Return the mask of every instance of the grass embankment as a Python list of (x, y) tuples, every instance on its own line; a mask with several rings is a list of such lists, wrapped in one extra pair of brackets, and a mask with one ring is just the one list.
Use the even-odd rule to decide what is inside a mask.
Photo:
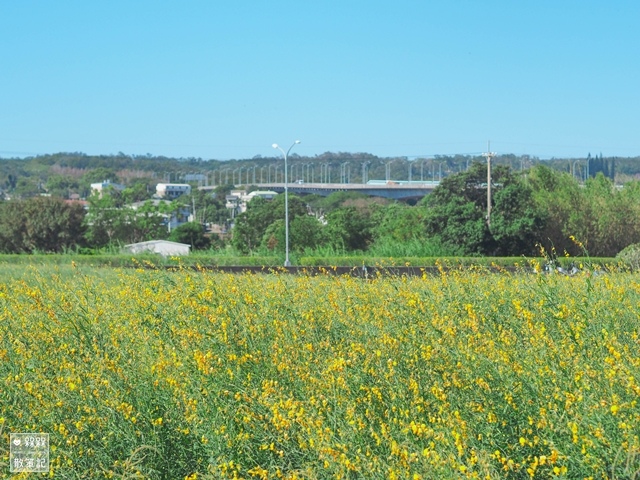
[(8, 432), (50, 432), (52, 477), (59, 478), (135, 478), (336, 478), (634, 478), (640, 469), (640, 359), (638, 355), (640, 276), (629, 274), (561, 276), (496, 275), (456, 271), (433, 277), (360, 279), (328, 276), (248, 275), (238, 276), (185, 271), (92, 269), (86, 266), (25, 270), (1, 265), (0, 313), (0, 472), (8, 474)]

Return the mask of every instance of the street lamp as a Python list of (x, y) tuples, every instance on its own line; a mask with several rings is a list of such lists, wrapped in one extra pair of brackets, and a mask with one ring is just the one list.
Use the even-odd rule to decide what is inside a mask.
[(327, 184), (331, 183), (331, 178), (330, 163), (323, 163), (325, 164), (321, 164), (321, 183), (323, 183)]
[(295, 145), (301, 143), (297, 139), (289, 148), (286, 152), (276, 143), (272, 144), (272, 148), (280, 150), (283, 155), (284, 159), (284, 182), (285, 204), (285, 260), (284, 267), (290, 267), (289, 254), (289, 225), (288, 202), (288, 176), (287, 159), (288, 155), (291, 150)]
[(341, 183), (350, 183), (350, 166), (348, 162), (345, 162), (341, 164)]
[(362, 163), (362, 184), (366, 184), (367, 182), (367, 166), (368, 166), (370, 162), (368, 161), (366, 161)]
[(416, 159), (412, 160), (407, 159), (408, 165), (408, 180), (410, 184), (412, 181), (412, 171), (413, 163), (415, 160)]

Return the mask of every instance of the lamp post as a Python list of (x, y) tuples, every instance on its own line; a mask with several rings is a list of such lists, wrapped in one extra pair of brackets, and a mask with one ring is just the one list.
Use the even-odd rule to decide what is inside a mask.
[(341, 183), (350, 183), (350, 166), (348, 162), (345, 162), (341, 164)]
[(413, 163), (415, 160), (416, 159), (412, 160), (407, 159), (408, 165), (408, 182), (411, 183), (412, 181), (412, 169)]
[(325, 164), (321, 164), (321, 183), (325, 183), (326, 184), (331, 183), (330, 163), (323, 163)]
[(366, 161), (362, 163), (362, 184), (366, 184), (368, 179), (367, 178), (367, 166), (368, 166), (370, 162), (368, 161)]
[(391, 177), (391, 165), (393, 162), (393, 160), (390, 161), (385, 164), (385, 173), (386, 181), (389, 182)]
[(288, 176), (287, 159), (288, 155), (291, 150), (295, 145), (301, 143), (297, 139), (289, 148), (286, 152), (277, 144), (275, 143), (271, 146), (275, 149), (280, 150), (283, 155), (284, 159), (284, 182), (285, 204), (285, 261), (284, 266), (286, 267), (290, 266), (289, 255), (289, 225), (288, 202)]

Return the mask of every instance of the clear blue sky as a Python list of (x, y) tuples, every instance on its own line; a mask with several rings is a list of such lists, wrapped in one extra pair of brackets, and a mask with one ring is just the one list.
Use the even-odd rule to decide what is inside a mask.
[(414, 156), (482, 152), (490, 139), (492, 151), (550, 157), (584, 156), (601, 152), (606, 156), (636, 156), (640, 154), (640, 6), (638, 0), (601, 1), (579, 0), (497, 1), (467, 0), (318, 0), (313, 2), (276, 0), (190, 1), (138, 0), (1, 0), (0, 7), (0, 157), (79, 151), (91, 154), (145, 154), (227, 160), (273, 155), (272, 142), (288, 147), (297, 138), (303, 142), (292, 151), (311, 156), (325, 152), (366, 152), (381, 156)]

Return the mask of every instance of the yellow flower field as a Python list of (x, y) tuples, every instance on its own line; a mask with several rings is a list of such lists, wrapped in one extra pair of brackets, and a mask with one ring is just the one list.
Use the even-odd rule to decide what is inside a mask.
[(0, 477), (9, 476), (9, 432), (49, 432), (51, 441), (49, 478), (257, 478), (321, 479), (326, 478), (434, 479), (451, 478), (637, 478), (640, 474), (640, 276), (620, 273), (597, 276), (517, 275), (464, 271), (414, 278), (378, 278), (366, 280), (335, 276), (231, 275), (201, 271), (115, 270), (73, 266), (32, 268), (26, 271), (0, 266)]

